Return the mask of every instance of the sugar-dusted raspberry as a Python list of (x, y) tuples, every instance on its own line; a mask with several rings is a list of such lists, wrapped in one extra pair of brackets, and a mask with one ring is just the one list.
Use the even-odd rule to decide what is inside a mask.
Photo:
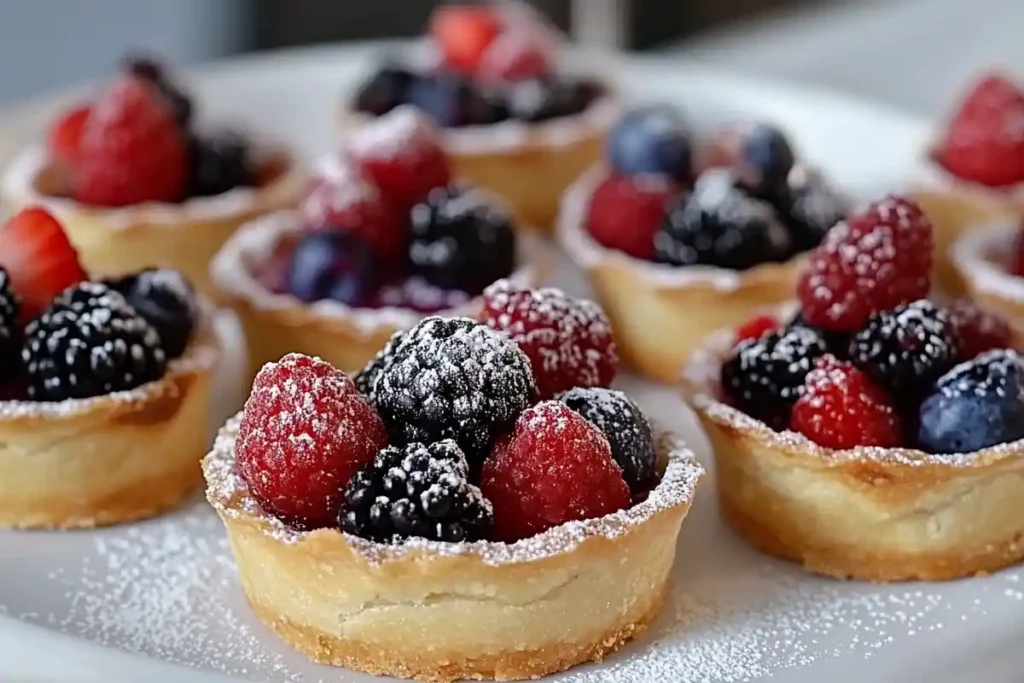
[(798, 282), (797, 291), (807, 323), (829, 330), (852, 331), (859, 330), (871, 315), (925, 297), (929, 291), (933, 244), (932, 225), (918, 206), (909, 200), (898, 197), (887, 197), (837, 225), (828, 233), (820, 246), (812, 252), (809, 265)]
[(627, 507), (630, 502), (630, 493), (621, 470), (612, 457), (608, 441), (595, 426), (562, 403), (546, 400), (524, 411), (516, 423), (513, 433), (500, 440), (484, 464), (481, 487), (484, 494), (493, 504), (495, 521), (492, 535), (497, 540), (510, 542), (529, 537), (568, 521), (596, 518)]
[(773, 332), (779, 328), (779, 320), (773, 315), (766, 314), (757, 316), (743, 324), (736, 330), (736, 335), (735, 344), (748, 340), (756, 340), (769, 333)]
[(816, 367), (807, 376), (803, 392), (793, 408), (790, 428), (803, 434), (820, 445), (835, 449), (846, 449), (862, 446), (895, 447), (902, 444), (902, 430), (900, 417), (888, 395), (867, 376), (850, 363), (836, 360), (832, 355), (826, 355), (818, 360)]
[(601, 307), (592, 301), (574, 298), (555, 288), (532, 289), (518, 286), (505, 279), (485, 289), (481, 321), (492, 328), (507, 333), (530, 359), (540, 398), (547, 398), (576, 387), (608, 387), (617, 373), (618, 360), (610, 323)]
[(349, 144), (349, 152), (366, 176), (379, 188), (385, 199), (390, 201), (394, 207), (410, 207), (434, 188), (448, 185), (452, 175), (451, 162), (441, 145), (440, 132), (427, 116), (411, 106), (403, 105), (369, 123), (355, 134)]
[(958, 360), (963, 361), (969, 360), (989, 350), (1010, 348), (1013, 344), (1013, 337), (1011, 328), (1007, 321), (998, 315), (982, 308), (968, 298), (961, 298), (943, 306), (953, 327), (959, 351)]
[(650, 175), (627, 176), (609, 175), (600, 182), (591, 197), (587, 212), (585, 225), (588, 232), (597, 242), (606, 247), (619, 250), (640, 259), (652, 260), (654, 256), (654, 236), (658, 231), (665, 216), (667, 203), (677, 193), (677, 189), (671, 182), (660, 176)]
[(320, 359), (293, 353), (276, 362), (266, 364), (257, 376), (243, 412), (236, 447), (236, 458), (240, 473), (248, 484), (249, 490), (266, 511), (299, 528), (308, 529), (336, 524), (343, 489), (353, 475), (388, 444), (383, 423), (366, 398), (359, 394), (349, 376)]

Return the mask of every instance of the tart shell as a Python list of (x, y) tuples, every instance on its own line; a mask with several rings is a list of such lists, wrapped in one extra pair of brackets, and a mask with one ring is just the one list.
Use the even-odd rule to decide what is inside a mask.
[(1021, 225), (1019, 221), (1010, 223), (983, 224), (963, 236), (953, 244), (950, 254), (952, 262), (970, 297), (983, 307), (1001, 316), (1011, 324), (1017, 341), (1021, 342), (1024, 328), (1024, 278), (1009, 271), (1010, 260)]
[(732, 334), (722, 333), (695, 356), (684, 374), (683, 393), (698, 414), (714, 450), (720, 510), (728, 523), (754, 547), (766, 553), (800, 563), (810, 571), (840, 579), (851, 578), (880, 582), (953, 579), (990, 572), (1024, 560), (1024, 522), (1019, 513), (1019, 502), (1024, 493), (1024, 440), (968, 454), (934, 455), (910, 449), (859, 448), (841, 451), (823, 448), (795, 432), (778, 432), (716, 399), (718, 370), (731, 345)]
[(603, 518), (569, 523), (515, 544), (494, 543), (448, 544), (412, 539), (401, 545), (380, 545), (327, 528), (306, 533), (290, 530), (261, 511), (234, 470), (234, 445), (239, 417), (226, 424), (204, 466), (210, 500), (225, 523), (245, 593), (256, 614), (293, 647), (320, 663), (340, 665), (375, 674), (434, 681), (487, 678), (503, 680), (539, 677), (612, 652), (643, 631), (659, 611), (666, 594), (679, 531), (702, 471), (690, 452), (671, 436), (661, 436), (660, 451), (665, 469), (662, 480), (645, 501)]

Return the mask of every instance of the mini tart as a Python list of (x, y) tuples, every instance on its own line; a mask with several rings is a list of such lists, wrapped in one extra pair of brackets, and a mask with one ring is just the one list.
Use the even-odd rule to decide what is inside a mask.
[(557, 229), (558, 239), (573, 260), (586, 271), (599, 300), (612, 322), (619, 353), (626, 362), (646, 376), (665, 382), (676, 383), (689, 356), (710, 333), (724, 327), (735, 328), (750, 318), (755, 309), (785, 301), (791, 297), (796, 285), (802, 260), (798, 258), (784, 263), (765, 263), (743, 272), (708, 266), (679, 267), (644, 261), (599, 244), (586, 232), (585, 223), (590, 199), (603, 174), (601, 167), (595, 167), (578, 180), (565, 196)]
[(585, 661), (599, 660), (642, 632), (658, 613), (666, 596), (679, 531), (703, 471), (680, 441), (667, 434), (658, 439), (663, 478), (645, 500), (628, 509), (596, 519), (571, 522), (513, 544), (490, 542), (447, 544), (413, 538), (400, 545), (382, 545), (329, 529), (295, 532), (261, 510), (234, 469), (234, 452), (239, 416), (226, 423), (204, 463), (208, 497), (225, 524), (246, 597), (258, 616), (289, 644), (319, 663), (339, 665), (371, 673), (432, 681), (471, 679), (524, 679), (554, 673)]
[(950, 253), (951, 260), (970, 297), (984, 307), (1000, 315), (1012, 324), (1015, 336), (1019, 341), (1024, 328), (1024, 279), (1009, 271), (1009, 258), (1015, 247), (1014, 243), (1020, 228), (1020, 222), (982, 225), (964, 235), (953, 244)]
[(208, 415), (213, 374), (221, 352), (211, 325), (204, 322), (197, 330), (183, 356), (169, 362), (164, 378), (132, 390), (86, 399), (70, 399), (60, 402), (1, 401), (0, 411), (0, 528), (79, 528), (104, 526), (152, 517), (178, 504), (196, 489), (201, 480), (200, 460), (209, 443)]
[[(290, 295), (271, 292), (258, 278), (258, 269), (270, 262), (280, 244), (296, 238), (306, 228), (298, 211), (281, 211), (264, 217), (245, 225), (224, 244), (211, 263), (210, 274), (216, 301), (234, 309), (242, 324), (249, 346), (250, 380), (265, 363), (278, 359), (291, 351), (319, 357), (347, 372), (356, 372), (375, 356), (395, 332), (412, 327), (427, 314), (396, 307), (372, 308), (355, 308), (336, 301), (323, 300), (309, 305)], [(509, 279), (525, 286), (536, 284), (545, 268), (539, 242), (520, 234), (518, 268)], [(476, 317), (483, 302), (479, 296), (465, 303), (430, 315)]]
[(788, 431), (781, 433), (717, 399), (719, 367), (733, 345), (732, 331), (722, 331), (696, 354), (684, 373), (683, 393), (695, 410), (712, 444), (715, 457), (719, 506), (726, 521), (753, 546), (766, 553), (800, 563), (808, 570), (836, 578), (851, 578), (881, 582), (912, 580), (947, 580), (995, 571), (1024, 559), (1024, 518), (1019, 513), (1024, 487), (1024, 439), (968, 454), (934, 455), (911, 449), (861, 447), (849, 450), (833, 450), (818, 446), (802, 435)]
[(308, 188), (309, 177), (301, 162), (279, 149), (265, 149), (257, 165), (262, 182), (257, 188), (240, 187), (217, 196), (193, 198), (180, 204), (148, 203), (116, 208), (84, 205), (61, 195), (67, 180), (42, 148), (30, 148), (19, 155), (3, 175), (0, 192), (8, 209), (16, 210), (33, 205), (43, 205), (56, 215), (64, 226), (68, 236), (77, 249), (84, 266), (97, 277), (120, 275), (155, 266), (173, 268), (182, 272), (204, 294), (209, 292), (208, 264), (221, 245), (242, 224), (262, 214), (298, 205)]

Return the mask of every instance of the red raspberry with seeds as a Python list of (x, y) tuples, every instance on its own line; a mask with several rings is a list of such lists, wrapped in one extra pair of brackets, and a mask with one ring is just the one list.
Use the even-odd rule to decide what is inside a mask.
[(610, 323), (603, 310), (593, 301), (573, 298), (556, 288), (532, 289), (518, 286), (505, 279), (488, 286), (484, 293), (481, 322), (509, 335), (530, 360), (539, 396), (544, 399), (576, 387), (608, 387), (614, 379), (619, 364)]
[(145, 202), (174, 202), (183, 199), (186, 190), (187, 162), (187, 146), (183, 135), (165, 98), (149, 83), (134, 77), (125, 77), (113, 84), (95, 103), (82, 131), (74, 166), (73, 192), (75, 199), (83, 203), (106, 206), (125, 206)]
[(969, 299), (962, 298), (954, 301), (944, 307), (949, 316), (957, 340), (958, 360), (963, 361), (972, 359), (984, 352), (991, 350), (1013, 348), (1013, 337), (1011, 327), (1005, 319), (982, 308)]
[(902, 443), (901, 420), (890, 397), (863, 372), (855, 368), (851, 363), (838, 361), (834, 356), (826, 355), (818, 360), (815, 368), (807, 376), (802, 394), (793, 407), (790, 429), (803, 434), (820, 445), (835, 449), (848, 449), (860, 446), (897, 447)]
[(737, 329), (736, 334), (735, 344), (748, 340), (755, 340), (759, 339), (766, 334), (777, 330), (779, 326), (779, 322), (773, 315), (760, 315), (746, 322)]
[(606, 247), (619, 250), (639, 259), (652, 260), (655, 252), (654, 237), (665, 218), (667, 202), (678, 192), (671, 183), (660, 177), (652, 176), (625, 176), (609, 175), (600, 182), (591, 197), (585, 223), (587, 231), (597, 242)]
[(989, 74), (976, 83), (962, 103), (952, 120), (936, 152), (937, 161), (953, 174), (961, 178), (995, 187), (1008, 186), (1024, 181), (1024, 91), (1002, 74)]
[(595, 426), (560, 402), (544, 401), (524, 411), (519, 418), (512, 434), (499, 440), (483, 467), (481, 490), (493, 504), (495, 523), (492, 536), (497, 540), (511, 542), (537, 534), (568, 521), (596, 518), (627, 507), (630, 503), (630, 494), (621, 470), (612, 457), (608, 441)]
[(474, 72), (488, 48), (502, 30), (502, 22), (493, 8), (482, 6), (455, 6), (440, 8), (434, 12), (430, 24), (430, 33), (446, 64), (453, 69), (465, 74), (470, 74)]
[(54, 123), (49, 132), (47, 142), (48, 149), (52, 157), (58, 161), (68, 165), (73, 165), (78, 152), (80, 140), (87, 121), (91, 113), (91, 105), (80, 105), (66, 112)]
[(797, 288), (805, 320), (812, 325), (835, 331), (857, 331), (873, 313), (890, 309), (927, 296), (930, 287), (933, 241), (932, 224), (915, 203), (901, 197), (889, 197), (870, 206), (862, 213), (852, 215), (829, 231), (821, 245), (812, 252), (808, 267), (801, 275)]
[(348, 375), (319, 359), (292, 352), (277, 362), (265, 365), (256, 378), (242, 414), (236, 448), (237, 465), (252, 494), (265, 510), (302, 530), (336, 525), (341, 492), (351, 477), (388, 443), (382, 421), (366, 398), (359, 394)]

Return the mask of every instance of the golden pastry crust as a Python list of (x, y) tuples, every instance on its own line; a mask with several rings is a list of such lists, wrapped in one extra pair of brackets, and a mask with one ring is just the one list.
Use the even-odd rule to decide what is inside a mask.
[(104, 526), (150, 517), (173, 507), (194, 491), (202, 479), (199, 462), (208, 445), (208, 414), (212, 377), (220, 351), (212, 329), (201, 328), (183, 356), (170, 363), (165, 377), (135, 390), (88, 399), (67, 400), (59, 403), (0, 402), (0, 528), (75, 528)]
[(696, 411), (711, 442), (716, 460), (717, 491), (723, 516), (734, 529), (761, 551), (800, 563), (811, 571), (837, 578), (854, 578), (872, 581), (947, 580), (992, 571), (1024, 560), (1024, 521), (1018, 513), (1020, 496), (1024, 495), (1024, 440), (969, 454), (933, 455), (909, 449), (861, 448), (839, 451), (819, 447), (798, 433), (773, 431), (766, 425), (717, 400), (717, 373), (731, 343), (731, 332), (712, 340), (690, 363), (683, 379), (683, 393)]
[(195, 198), (178, 205), (151, 203), (119, 208), (90, 207), (57, 195), (67, 182), (42, 149), (25, 150), (6, 171), (0, 189), (5, 204), (13, 211), (33, 205), (42, 205), (51, 210), (62, 223), (69, 238), (78, 250), (82, 263), (94, 277), (120, 275), (155, 266), (174, 268), (184, 273), (201, 293), (208, 294), (210, 290), (208, 275), (209, 262), (223, 243), (242, 224), (266, 213), (297, 206), (308, 189), (309, 174), (299, 161), (283, 151), (268, 149), (261, 164), (266, 180), (259, 188), (239, 188), (215, 197)]
[(325, 529), (305, 533), (292, 531), (263, 513), (234, 471), (234, 444), (238, 418), (228, 422), (204, 463), (209, 498), (225, 524), (247, 598), (257, 614), (287, 642), (319, 663), (337, 664), (372, 673), (436, 681), (451, 681), (466, 678), (520, 679), (541, 676), (604, 656), (642, 631), (659, 610), (667, 590), (679, 529), (688, 511), (702, 469), (674, 437), (664, 436), (659, 445), (665, 468), (661, 482), (643, 503), (602, 518), (570, 523), (517, 543), (447, 544), (416, 540), (388, 547)]
[(1024, 334), (1024, 278), (1015, 275), (1009, 270), (1017, 236), (1022, 227), (1020, 221), (1004, 222), (976, 224), (975, 229), (961, 236), (953, 245), (950, 252), (950, 260), (970, 297), (983, 307), (1004, 317), (1011, 325), (1019, 342)]

